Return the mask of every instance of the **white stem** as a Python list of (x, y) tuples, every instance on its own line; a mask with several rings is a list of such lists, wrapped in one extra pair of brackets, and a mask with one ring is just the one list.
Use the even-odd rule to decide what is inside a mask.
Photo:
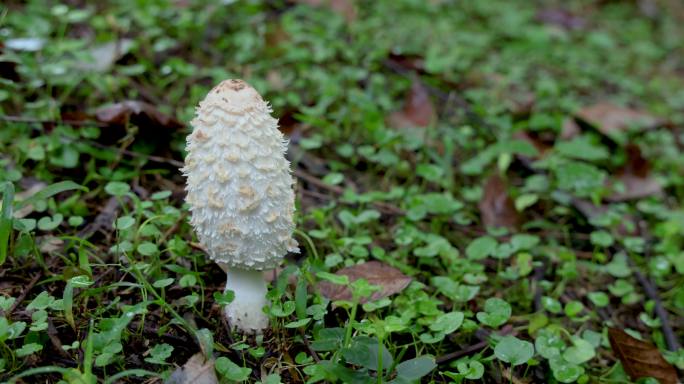
[(268, 316), (261, 309), (269, 304), (266, 298), (267, 288), (267, 283), (263, 278), (262, 271), (252, 270), (246, 270), (235, 268), (229, 268), (227, 271), (227, 279), (226, 290), (231, 290), (236, 294), (233, 302), (226, 306), (225, 311), (230, 326), (239, 330), (244, 333), (261, 333), (264, 329), (268, 328), (269, 322)]

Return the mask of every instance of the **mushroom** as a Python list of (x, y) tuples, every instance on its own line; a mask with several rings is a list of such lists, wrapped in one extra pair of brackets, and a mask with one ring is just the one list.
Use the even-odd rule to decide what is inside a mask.
[(194, 131), (187, 137), (187, 155), (182, 172), (187, 177), (186, 200), (190, 207), (191, 215), (190, 221), (209, 257), (227, 270), (226, 290), (235, 292), (234, 300), (224, 309), (230, 326), (246, 333), (260, 333), (268, 327), (269, 319), (262, 309), (269, 304), (266, 298), (267, 286), (261, 271), (277, 267), (287, 252), (298, 252), (297, 243), (292, 237), (294, 205), (293, 181), (289, 162), (285, 157), (287, 142), (278, 128), (278, 121), (269, 114), (273, 111), (255, 89), (242, 80), (224, 80), (211, 90), (197, 108), (195, 117), (191, 122)]

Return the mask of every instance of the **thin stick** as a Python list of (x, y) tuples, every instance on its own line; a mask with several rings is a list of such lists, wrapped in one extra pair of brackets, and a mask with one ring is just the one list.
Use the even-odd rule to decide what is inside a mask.
[(316, 362), (316, 363), (320, 363), (320, 359), (316, 352), (312, 347), (303, 329), (301, 328), (300, 327), (300, 332), (304, 343), (313, 358)]
[(485, 348), (489, 343), (489, 342), (485, 340), (469, 346), (461, 350), (446, 354), (436, 358), (435, 361), (438, 364), (443, 364), (463, 356), (469, 355), (480, 350)]
[(5, 315), (6, 317), (10, 317), (11, 313), (15, 310), (26, 297), (30, 291), (35, 285), (42, 276), (42, 271), (39, 271), (31, 280), (28, 284), (22, 291), (20, 295), (15, 301)]
[(658, 294), (657, 290), (651, 280), (643, 274), (635, 267), (633, 262), (630, 257), (629, 261), (636, 278), (642, 286), (647, 297), (654, 301), (654, 311), (660, 320), (661, 324), (661, 327), (665, 341), (669, 350), (674, 352), (680, 349), (681, 347), (673, 330), (668, 319), (668, 314), (663, 306)]

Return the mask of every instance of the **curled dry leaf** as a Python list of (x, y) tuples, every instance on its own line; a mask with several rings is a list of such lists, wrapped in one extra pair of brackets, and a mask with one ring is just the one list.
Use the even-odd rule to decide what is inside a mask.
[(648, 162), (642, 155), (638, 145), (630, 144), (626, 147), (627, 157), (627, 162), (616, 174), (615, 180), (623, 185), (624, 190), (615, 192), (606, 199), (610, 201), (623, 201), (641, 198), (654, 195), (658, 195), (662, 193), (662, 187), (658, 181), (650, 176), (650, 166)]
[(654, 128), (663, 122), (661, 120), (644, 112), (622, 107), (607, 102), (604, 102), (582, 108), (577, 114), (578, 118), (594, 126), (603, 134), (609, 137), (616, 132), (624, 131), (631, 127), (643, 129), (641, 130)]
[(129, 100), (100, 108), (95, 112), (96, 119), (101, 122), (113, 125), (124, 125), (129, 122), (133, 123), (139, 126), (152, 126), (176, 129), (182, 127), (181, 123), (173, 117), (167, 115), (161, 112), (154, 106), (148, 103), (140, 101)]
[(498, 174), (494, 174), (487, 179), (483, 188), (483, 195), (481, 200), (478, 205), (480, 212), (482, 222), (485, 226), (492, 227), (503, 227), (512, 228), (516, 227), (519, 222), (520, 217), (518, 212), (515, 208), (514, 203), (508, 193), (507, 184)]
[(407, 94), (403, 108), (390, 114), (387, 118), (387, 124), (392, 128), (400, 129), (429, 126), (436, 118), (436, 112), (426, 88), (418, 79), (414, 79), (409, 93)]
[(674, 367), (665, 360), (661, 353), (655, 345), (634, 338), (625, 332), (615, 328), (608, 328), (608, 333), (611, 346), (613, 350), (621, 362), (624, 369), (634, 381), (642, 377), (654, 377), (662, 384), (674, 384), (678, 383), (677, 373)]
[[(348, 276), (350, 282), (360, 279), (366, 279), (370, 284), (382, 287), (379, 291), (376, 291), (371, 295), (370, 300), (377, 300), (400, 292), (408, 286), (412, 279), (404, 274), (396, 268), (377, 261), (370, 261), (341, 269), (335, 274)], [(352, 300), (352, 293), (348, 285), (338, 285), (328, 281), (321, 281), (318, 285), (321, 294), (326, 297), (332, 300)], [(367, 298), (362, 298), (361, 303), (367, 302)]]
[(190, 358), (182, 367), (178, 367), (166, 381), (165, 384), (218, 384), (218, 379), (215, 372), (213, 359), (207, 360), (206, 361), (202, 353), (197, 353)]

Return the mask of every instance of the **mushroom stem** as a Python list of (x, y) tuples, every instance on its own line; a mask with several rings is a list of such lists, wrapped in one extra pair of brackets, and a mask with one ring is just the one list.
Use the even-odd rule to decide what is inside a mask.
[(236, 328), (244, 333), (261, 333), (264, 329), (268, 328), (269, 322), (268, 315), (261, 310), (270, 303), (266, 300), (267, 288), (267, 284), (263, 277), (262, 271), (256, 270), (248, 270), (232, 267), (227, 269), (227, 277), (226, 290), (232, 290), (235, 295), (234, 300), (225, 307), (225, 313), (231, 328)]

